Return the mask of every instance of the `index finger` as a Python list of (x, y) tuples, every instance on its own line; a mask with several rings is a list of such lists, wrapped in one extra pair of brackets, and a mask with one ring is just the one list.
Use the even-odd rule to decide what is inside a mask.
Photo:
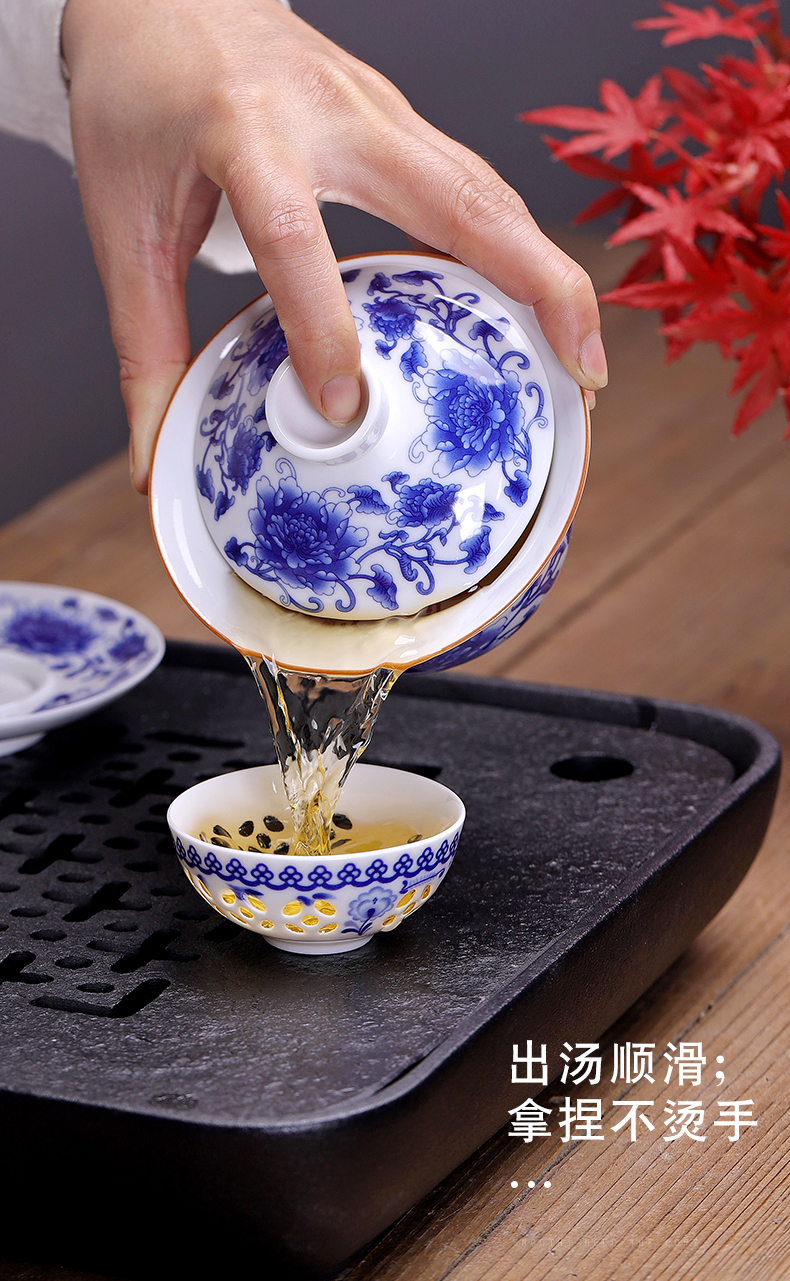
[[(584, 387), (594, 391), (604, 386), (608, 378), (596, 295), (587, 273), (542, 232), (517, 194), (480, 159), (415, 117), (411, 130), (405, 130), (401, 119), (378, 131), (374, 144), (362, 149), (356, 136), (346, 142), (355, 154), (346, 162), (351, 203), (398, 226), (410, 237), (460, 259), (518, 301), (532, 306), (545, 335), (569, 373)], [(321, 193), (330, 199), (340, 199), (336, 183)]]

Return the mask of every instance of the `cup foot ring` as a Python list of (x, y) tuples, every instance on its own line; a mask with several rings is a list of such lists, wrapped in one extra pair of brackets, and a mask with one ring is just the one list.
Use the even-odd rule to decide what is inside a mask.
[(276, 948), (290, 952), (314, 955), (324, 955), (337, 954), (357, 949), (369, 942), (374, 935), (369, 933), (366, 937), (349, 940), (324, 941), (312, 940), (290, 940), (273, 938), (266, 936), (266, 942)]

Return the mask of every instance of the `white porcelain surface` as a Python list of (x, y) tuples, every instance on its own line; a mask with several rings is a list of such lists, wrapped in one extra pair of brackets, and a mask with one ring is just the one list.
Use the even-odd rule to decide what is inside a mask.
[(38, 740), (47, 730), (86, 715), (134, 687), (158, 665), (164, 653), (164, 640), (158, 629), (146, 617), (109, 598), (52, 585), (8, 581), (0, 583), (0, 755), (19, 750)]
[(245, 582), (278, 604), (319, 616), (359, 620), (411, 614), (475, 587), (507, 555), (534, 515), (546, 484), (554, 445), (554, 413), (549, 379), (533, 342), (515, 317), (464, 266), (445, 261), (377, 254), (341, 272), (360, 340), (366, 401), (357, 421), (341, 431), (326, 422), (311, 405), (286, 357), (285, 339), (271, 304), (254, 313), (214, 369), (195, 424), (194, 464), (202, 514), (215, 545)]
[[(548, 379), (555, 419), (554, 447), (543, 496), (529, 532), (510, 562), (477, 590), (429, 614), (410, 618), (398, 615), (374, 622), (347, 622), (326, 619), (327, 611), (308, 619), (274, 605), (242, 581), (215, 544), (204, 521), (194, 480), (194, 433), (203, 402), (222, 354), (230, 351), (252, 321), (269, 311), (267, 296), (251, 304), (220, 330), (193, 362), (176, 391), (160, 431), (154, 457), (151, 487), (151, 516), (162, 558), (181, 595), (202, 621), (242, 652), (275, 659), (283, 665), (306, 671), (365, 672), (382, 665), (442, 667), (458, 653), (470, 658), (501, 641), (521, 624), (554, 581), (565, 552), (570, 526), (581, 496), (589, 458), (589, 418), (584, 397), (551, 350), (529, 308), (518, 305), (471, 272), (470, 281), (515, 317), (532, 343)], [(409, 257), (430, 269), (443, 260)], [(342, 263), (346, 271), (368, 260), (361, 258)], [(475, 649), (475, 637), (484, 637)]]
[(419, 841), (369, 853), (333, 854), (325, 858), (298, 857), (268, 850), (237, 851), (200, 840), (198, 834), (237, 815), (260, 823), (263, 815), (289, 816), (279, 766), (264, 766), (212, 778), (187, 790), (171, 804), (167, 816), (178, 856), (191, 885), (217, 912), (282, 949), (311, 954), (330, 954), (359, 948), (379, 931), (389, 932), (429, 901), (445, 876), (455, 853), (466, 812), (460, 798), (438, 782), (400, 770), (356, 764), (342, 792), (341, 808), (354, 822), (405, 820), (422, 834)]
[(57, 685), (57, 675), (40, 659), (13, 648), (2, 648), (0, 652), (0, 717), (9, 718), (34, 709), (47, 701), (53, 694)]

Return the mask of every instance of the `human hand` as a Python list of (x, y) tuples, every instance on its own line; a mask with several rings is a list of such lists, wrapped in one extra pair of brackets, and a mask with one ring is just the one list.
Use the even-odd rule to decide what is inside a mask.
[(107, 300), (131, 434), (130, 453), (133, 484), (144, 493), (155, 435), (167, 403), (191, 356), (184, 289), (188, 268), (211, 225), (223, 189), (283, 325), (294, 367), (314, 405), (330, 420), (342, 424), (354, 418), (360, 405), (359, 340), (317, 204), (322, 199), (356, 206), (401, 227), (410, 238), (457, 257), (518, 301), (532, 305), (545, 335), (570, 374), (590, 392), (605, 385), (607, 376), (595, 293), (585, 272), (541, 233), (521, 199), (483, 160), (421, 119), (388, 81), (271, 0), (68, 0), (63, 16), (63, 50), (71, 81), (72, 133), (85, 216)]

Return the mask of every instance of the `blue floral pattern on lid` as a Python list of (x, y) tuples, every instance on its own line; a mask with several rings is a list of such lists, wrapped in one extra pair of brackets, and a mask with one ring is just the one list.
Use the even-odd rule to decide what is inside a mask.
[[(200, 427), (200, 438), (206, 442), (195, 471), (199, 493), (214, 506), (214, 515), (217, 520), (234, 505), (236, 492), (246, 495), (250, 482), (260, 468), (262, 450), (271, 450), (275, 443), (272, 434), (258, 424), (265, 422), (265, 406), (262, 400), (254, 412), (248, 412), (243, 392), (254, 398), (267, 386), (273, 374), (288, 354), (284, 335), (275, 314), (268, 313), (254, 320), (247, 338), (236, 342), (225, 362), (228, 367), (212, 384), (209, 395), (215, 406)], [(212, 461), (218, 465), (216, 485)]]
[[(405, 295), (396, 285), (422, 286), (429, 282), (438, 289), (442, 276), (436, 272), (414, 271), (387, 276), (376, 272), (367, 290), (377, 301), (364, 305), (373, 327), (386, 335), (375, 343), (379, 354), (388, 360), (401, 338), (412, 338), (399, 363), (404, 378), (413, 383), (414, 397), (424, 406), (429, 428), (410, 445), (409, 457), (422, 462), (423, 450), (436, 455), (431, 471), (441, 477), (461, 470), (474, 478), (498, 461), (509, 483), (504, 493), (517, 506), (524, 505), (529, 491), (532, 456), (529, 428), (546, 427), (545, 394), (538, 382), (519, 378), (519, 372), (530, 369), (530, 358), (521, 350), (494, 351), (494, 344), (503, 343), (511, 323), (503, 317), (498, 326), (479, 318), (469, 326), (466, 338), (459, 331), (460, 321), (468, 321), (480, 296), (470, 292), (449, 300), (440, 293), (429, 298), (422, 290)], [(425, 324), (451, 335), (461, 348), (485, 356), (485, 366), (479, 359), (457, 369), (459, 350), (453, 350), (451, 360), (438, 369), (429, 368)], [(528, 423), (520, 394), (535, 398), (532, 414)]]
[[(258, 317), (227, 353), (203, 402), (195, 459), (195, 475), (204, 518), (219, 549), (249, 583), (287, 607), (325, 616), (374, 618), (397, 612), (412, 613), (475, 585), (510, 550), (532, 514), (547, 475), (553, 429), (547, 381), (527, 340), (508, 318), (485, 316), (486, 300), (460, 282), (448, 271), (415, 270), (391, 273), (359, 269), (343, 273), (363, 349), (379, 370), (390, 401), (390, 421), (381, 443), (346, 466), (287, 455), (267, 427), (265, 397), (271, 377), (287, 354), (286, 341), (272, 310)], [(549, 454), (541, 443), (539, 472), (534, 467), (535, 440), (548, 430)]]
[[(370, 582), (365, 592), (387, 610), (398, 609), (397, 587), (393, 576), (385, 566), (370, 559), (374, 555), (391, 557), (404, 580), (415, 583), (417, 592), (427, 596), (434, 590), (434, 566), (463, 564), (467, 574), (477, 569), (488, 557), (490, 524), (483, 524), (473, 536), (458, 543), (463, 556), (447, 560), (438, 554), (458, 522), (454, 513), (454, 499), (460, 485), (442, 486), (428, 479), (408, 487), (409, 473), (393, 473), (384, 477), (398, 500), (389, 505), (378, 490), (352, 485), (347, 492), (335, 489), (306, 493), (299, 488), (292, 462), (281, 458), (276, 465), (282, 477), (276, 490), (265, 476), (257, 483), (258, 507), (249, 514), (253, 540), (241, 543), (233, 536), (224, 547), (226, 555), (237, 565), (282, 589), (281, 603), (297, 604), (299, 590), (309, 594), (298, 601), (303, 609), (323, 610), (322, 596), (343, 592), (346, 598), (334, 601), (337, 609), (347, 613), (356, 605), (355, 583)], [(369, 548), (369, 529), (351, 524), (354, 514), (382, 514), (396, 529), (379, 531), (378, 542)], [(501, 520), (504, 514), (486, 504), (487, 521)], [(408, 538), (405, 528), (422, 530), (421, 536)]]

